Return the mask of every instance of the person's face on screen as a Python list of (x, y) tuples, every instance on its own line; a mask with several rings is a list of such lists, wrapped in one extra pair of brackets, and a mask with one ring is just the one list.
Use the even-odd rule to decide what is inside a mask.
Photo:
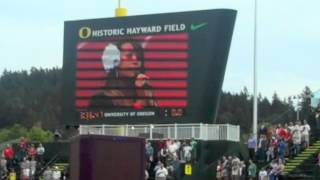
[(122, 44), (120, 48), (121, 48), (120, 60), (119, 69), (119, 76), (122, 77), (135, 77), (140, 73), (141, 63), (141, 59), (139, 59), (138, 54), (132, 43), (128, 42), (123, 44)]

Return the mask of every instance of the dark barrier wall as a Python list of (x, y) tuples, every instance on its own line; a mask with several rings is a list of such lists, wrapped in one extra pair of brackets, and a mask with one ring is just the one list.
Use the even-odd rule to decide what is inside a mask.
[(232, 156), (234, 155), (247, 162), (249, 158), (246, 145), (238, 142), (218, 141), (200, 141), (198, 149), (198, 155), (199, 159), (197, 164), (194, 167), (194, 172), (192, 176), (183, 178), (183, 180), (210, 180), (215, 179), (216, 175), (216, 171), (217, 161), (219, 159), (221, 160), (222, 156)]
[(71, 142), (70, 160), (71, 180), (123, 180), (127, 179), (134, 180), (140, 180), (144, 179), (145, 173), (145, 140), (141, 138), (124, 137), (88, 135), (86, 136), (79, 136)]
[(147, 123), (213, 123), (215, 118), (226, 66), (236, 14), (234, 10), (219, 9), (211, 10), (126, 17), (72, 21), (65, 22), (63, 75), (64, 79), (63, 90), (63, 117), (65, 122), (70, 125), (81, 124), (124, 124)]
[[(245, 144), (233, 142), (223, 141), (199, 141), (198, 145), (197, 154), (198, 159), (196, 164), (192, 167), (193, 171), (192, 176), (187, 176), (183, 175), (184, 173), (184, 168), (182, 163), (181, 168), (178, 173), (179, 174), (178, 179), (183, 180), (210, 180), (215, 179), (216, 167), (217, 159), (221, 159), (222, 156), (236, 155), (243, 160), (247, 161), (249, 157), (248, 155), (247, 148)], [(49, 160), (58, 153), (58, 158), (57, 162), (61, 162), (68, 163), (72, 155), (76, 155), (78, 150), (69, 150), (70, 143), (66, 142), (64, 143), (53, 143), (43, 144), (46, 149), (46, 153), (45, 155), (47, 160)], [(133, 155), (129, 153), (127, 154), (131, 156), (136, 156), (136, 154)], [(72, 162), (74, 163), (81, 158), (79, 158)], [(155, 142), (153, 142), (153, 146), (156, 147)]]

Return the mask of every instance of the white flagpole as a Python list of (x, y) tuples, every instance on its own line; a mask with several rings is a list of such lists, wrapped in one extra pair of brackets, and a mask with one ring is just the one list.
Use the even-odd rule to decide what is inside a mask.
[(254, 81), (254, 94), (253, 111), (253, 134), (256, 139), (257, 139), (257, 132), (258, 114), (258, 107), (257, 90), (258, 86), (257, 79), (257, 14), (258, 4), (258, 0), (254, 0), (254, 55), (253, 59), (254, 63), (253, 71)]

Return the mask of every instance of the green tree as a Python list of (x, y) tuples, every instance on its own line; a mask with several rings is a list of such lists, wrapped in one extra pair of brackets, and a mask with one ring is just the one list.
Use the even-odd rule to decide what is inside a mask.
[(45, 69), (31, 68), (31, 71), (18, 71), (14, 72), (5, 70), (0, 78), (0, 91), (1, 95), (0, 100), (0, 127), (6, 127), (18, 123), (25, 127), (30, 128), (39, 123), (44, 128), (53, 130), (60, 124), (59, 120), (61, 116), (61, 78), (62, 72), (60, 68)]
[(301, 108), (300, 117), (303, 119), (309, 119), (311, 114), (311, 102), (312, 94), (313, 94), (311, 90), (307, 85), (303, 90), (299, 97), (301, 98)]
[(259, 102), (259, 107), (258, 105), (259, 111), (259, 120), (262, 122), (266, 122), (267, 120), (266, 118), (270, 116), (271, 108), (271, 104), (269, 100), (265, 97)]
[(10, 130), (6, 129), (1, 129), (0, 132), (0, 141), (1, 143), (6, 141), (10, 139), (9, 138)]
[(28, 131), (25, 127), (22, 127), (22, 126), (18, 124), (15, 124), (9, 129), (8, 140), (17, 139), (23, 136), (26, 136)]
[(38, 143), (41, 142), (41, 143), (45, 142), (49, 142), (53, 141), (54, 136), (52, 132), (48, 131), (46, 131), (40, 128), (35, 127), (31, 129), (30, 130), (27, 134), (27, 138), (32, 142)]
[(18, 124), (13, 125), (12, 127), (3, 129), (0, 130), (0, 142), (4, 142), (5, 141), (17, 139), (23, 136), (26, 136), (27, 134), (27, 129)]

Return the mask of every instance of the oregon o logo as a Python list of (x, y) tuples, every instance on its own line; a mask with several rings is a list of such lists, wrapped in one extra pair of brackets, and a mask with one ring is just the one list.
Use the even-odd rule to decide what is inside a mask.
[(91, 31), (92, 33), (91, 28), (87, 27), (83, 27), (79, 29), (79, 37), (82, 39), (86, 39), (90, 37), (91, 35)]

